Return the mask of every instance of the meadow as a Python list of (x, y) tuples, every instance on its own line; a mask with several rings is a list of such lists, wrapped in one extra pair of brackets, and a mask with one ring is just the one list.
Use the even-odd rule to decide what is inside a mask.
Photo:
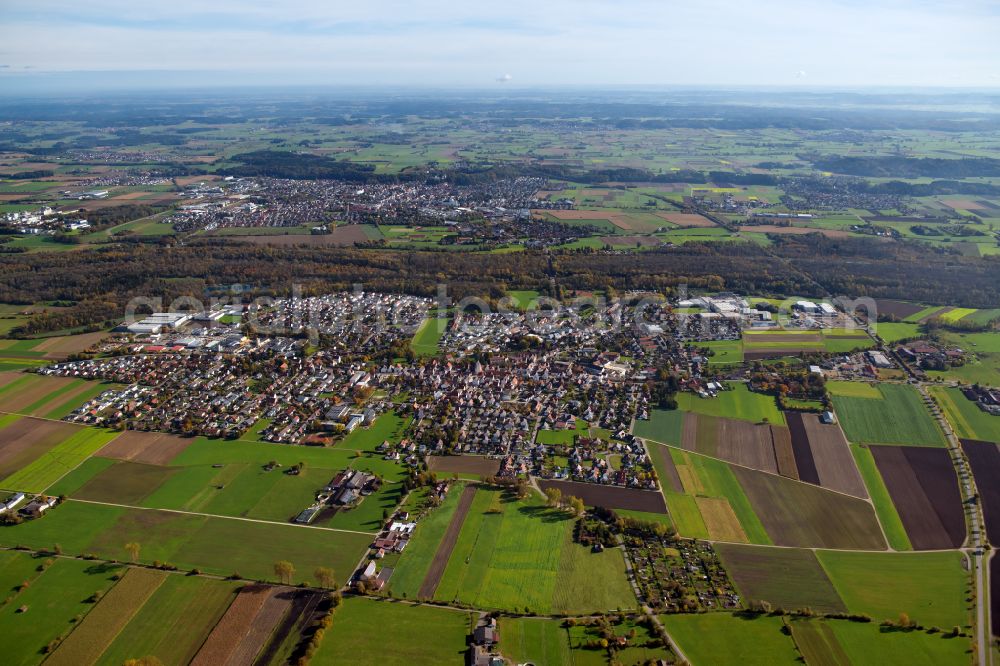
[(448, 325), (449, 319), (445, 317), (429, 317), (423, 322), (411, 341), (411, 348), (418, 357), (427, 356), (434, 356), (439, 354), (439, 343)]
[[(944, 437), (939, 427), (925, 407), (919, 394), (911, 385), (883, 384), (877, 387), (882, 396), (881, 399), (861, 398), (833, 394), (833, 401), (847, 440), (856, 443), (887, 444), (891, 443), (930, 446), (944, 446)], [(886, 414), (892, 414), (894, 418), (886, 418)]]
[[(660, 619), (685, 656), (694, 664), (739, 664), (747, 666), (770, 666), (774, 664), (793, 664), (800, 663), (798, 654), (791, 638), (783, 632), (783, 619), (769, 616), (747, 617), (727, 613), (719, 613), (661, 615)], [(710, 636), (718, 637), (717, 641), (705, 639)]]
[(677, 395), (679, 409), (701, 414), (747, 420), (757, 423), (765, 421), (774, 424), (784, 424), (785, 420), (773, 397), (751, 392), (744, 383), (733, 382), (729, 384), (729, 390), (721, 391), (716, 398), (704, 399), (688, 391)]
[(415, 606), (400, 602), (354, 597), (348, 597), (336, 611), (331, 627), (327, 631), (311, 663), (318, 664), (349, 664), (380, 666), (387, 663), (425, 664), (429, 666), (446, 663), (458, 663), (463, 660), (467, 647), (466, 637), (470, 630), (472, 613), (425, 606)]
[[(115, 577), (123, 571), (122, 566), (67, 559), (58, 559), (32, 581), (30, 586), (16, 594), (11, 601), (0, 607), (0, 633), (4, 638), (4, 663), (12, 666), (38, 664), (44, 657), (44, 648), (53, 640), (67, 635), (72, 631), (79, 616), (84, 616), (96, 607), (91, 599), (95, 593), (105, 593), (115, 585)], [(21, 607), (28, 607), (25, 613), (18, 612)]]
[(895, 619), (904, 611), (915, 621), (927, 626), (936, 626), (947, 629), (956, 625), (967, 626), (971, 617), (966, 600), (971, 584), (969, 574), (962, 567), (963, 554), (955, 551), (924, 553), (867, 553), (821, 550), (816, 552), (817, 557), (850, 612), (869, 614), (876, 622), (886, 619)]
[(616, 548), (598, 554), (572, 541), (574, 521), (564, 512), (546, 507), (534, 499), (516, 501), (497, 490), (481, 488), (477, 491), (434, 598), (467, 602), (482, 608), (517, 610), (527, 607), (537, 612), (585, 612), (635, 607), (636, 601), (626, 580), (622, 553)]
[(963, 438), (996, 442), (1000, 442), (1000, 417), (991, 415), (981, 410), (978, 406), (963, 395), (959, 388), (931, 387), (930, 392), (937, 401), (943, 412), (957, 435)]
[[(169, 562), (182, 569), (197, 568), (223, 576), (237, 572), (246, 577), (265, 580), (276, 580), (272, 565), (279, 560), (289, 560), (297, 568), (296, 581), (309, 580), (317, 566), (329, 566), (341, 574), (354, 569), (371, 540), (371, 535), (276, 523), (256, 522), (238, 519), (112, 506), (70, 500), (53, 509), (42, 518), (0, 531), (0, 545), (9, 546), (23, 545), (36, 549), (52, 548), (56, 543), (68, 554), (92, 554), (105, 559), (125, 559), (124, 544), (133, 541), (141, 544), (140, 563)], [(232, 549), (232, 543), (251, 543), (253, 548)]]

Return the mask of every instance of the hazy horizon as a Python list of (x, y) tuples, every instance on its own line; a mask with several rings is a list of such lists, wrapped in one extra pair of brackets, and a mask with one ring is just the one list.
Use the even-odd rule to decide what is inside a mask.
[(516, 0), (498, 5), (380, 0), (364, 5), (296, 1), (279, 4), (225, 0), (208, 5), (184, 0), (160, 6), (138, 6), (119, 0), (95, 0), (84, 8), (66, 0), (8, 0), (0, 10), (6, 41), (0, 48), (0, 82), (7, 92), (74, 89), (82, 87), (149, 88), (264, 86), (406, 86), (420, 88), (532, 88), (626, 86), (834, 88), (995, 88), (1000, 86), (1000, 44), (993, 34), (1000, 23), (1000, 6), (977, 0), (942, 5), (927, 2), (783, 0), (753, 5), (725, 0), (670, 4), (641, 0), (613, 4), (589, 1), (532, 3)]

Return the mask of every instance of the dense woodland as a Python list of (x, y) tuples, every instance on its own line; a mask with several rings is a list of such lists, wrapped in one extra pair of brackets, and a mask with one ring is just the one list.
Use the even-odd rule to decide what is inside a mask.
[(874, 243), (859, 239), (831, 240), (818, 235), (775, 237), (775, 245), (767, 249), (751, 243), (688, 243), (678, 247), (633, 254), (601, 253), (590, 250), (515, 253), (403, 252), (370, 249), (315, 247), (261, 247), (218, 241), (203, 241), (181, 246), (140, 244), (125, 244), (83, 252), (11, 255), (0, 264), (0, 302), (71, 301), (74, 306), (37, 315), (17, 333), (34, 333), (90, 325), (121, 317), (128, 299), (136, 296), (164, 298), (164, 304), (183, 294), (203, 299), (206, 288), (235, 283), (254, 286), (256, 294), (288, 294), (295, 283), (307, 294), (347, 288), (359, 282), (367, 289), (436, 296), (438, 284), (447, 284), (448, 296), (457, 299), (472, 295), (495, 299), (511, 288), (536, 288), (548, 292), (553, 284), (558, 290), (643, 289), (668, 293), (679, 287), (781, 295), (904, 298), (934, 304), (1000, 308), (1000, 259), (966, 257), (907, 243)]

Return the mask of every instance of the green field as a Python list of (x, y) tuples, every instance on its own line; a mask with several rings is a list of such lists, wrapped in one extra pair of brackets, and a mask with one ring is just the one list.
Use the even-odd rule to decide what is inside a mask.
[(570, 648), (569, 633), (559, 620), (553, 620), (530, 618), (505, 618), (500, 618), (499, 625), (503, 654), (517, 663), (531, 662), (539, 666), (558, 666), (574, 663), (574, 651)]
[(552, 430), (538, 429), (536, 437), (536, 442), (541, 444), (552, 445), (573, 445), (575, 436), (588, 437), (590, 432), (589, 424), (581, 419), (576, 419), (575, 428), (567, 430)]
[[(85, 615), (96, 606), (87, 600), (96, 592), (105, 592), (115, 584), (114, 578), (123, 568), (119, 565), (108, 565), (72, 559), (59, 559), (35, 579), (28, 588), (16, 594), (13, 599), (0, 608), (0, 634), (3, 638), (4, 651), (3, 660), (6, 665), (37, 664), (45, 657), (42, 651), (52, 640), (68, 635), (75, 625), (78, 616)], [(17, 612), (22, 606), (28, 608), (24, 613)]]
[(950, 424), (959, 437), (964, 438), (1000, 442), (1000, 416), (991, 415), (983, 411), (974, 403), (966, 398), (958, 388), (931, 387), (930, 391), (937, 401)]
[(154, 656), (165, 664), (188, 664), (232, 601), (241, 583), (177, 575), (167, 576), (162, 584), (136, 613), (101, 656), (97, 663), (106, 666), (118, 666), (128, 659), (143, 656)]
[(876, 622), (886, 619), (896, 620), (901, 612), (907, 612), (912, 620), (926, 626), (936, 626), (949, 629), (955, 625), (966, 626), (970, 620), (970, 612), (966, 600), (971, 585), (969, 573), (962, 569), (963, 555), (957, 552), (909, 553), (866, 553), (839, 551), (817, 551), (817, 557), (849, 610), (854, 613), (868, 613)]
[(93, 428), (82, 428), (28, 465), (0, 482), (0, 487), (33, 492), (42, 492), (78, 466), (94, 453), (120, 434), (115, 431)]
[(773, 397), (750, 392), (745, 384), (734, 382), (729, 384), (731, 390), (720, 392), (716, 398), (704, 399), (690, 392), (682, 392), (677, 395), (679, 409), (701, 414), (747, 420), (757, 423), (767, 420), (773, 424), (784, 424), (785, 420)]
[(539, 291), (529, 290), (513, 290), (505, 292), (507, 296), (513, 299), (516, 308), (522, 310), (534, 309), (537, 305), (536, 301), (540, 296)]
[(700, 342), (696, 344), (699, 347), (705, 347), (709, 349), (713, 352), (708, 359), (709, 365), (735, 364), (742, 363), (744, 359), (743, 341), (739, 340), (723, 340), (717, 341)]
[(441, 505), (419, 521), (405, 550), (399, 558), (388, 585), (392, 594), (416, 600), (422, 583), (440, 542), (455, 512), (462, 489), (462, 485), (455, 485), (450, 489)]
[(874, 399), (878, 400), (882, 399), (882, 394), (876, 384), (863, 382), (841, 381), (834, 380), (826, 383), (827, 391), (833, 396), (864, 398)]
[[(691, 496), (726, 499), (729, 504), (749, 542), (767, 545), (772, 542), (732, 469), (727, 463), (710, 457), (669, 447), (669, 452), (687, 491), (686, 498)], [(711, 527), (701, 514), (696, 502), (689, 500), (679, 500), (676, 493), (664, 492), (668, 507), (680, 535), (701, 538), (712, 538)], [(697, 488), (688, 488), (689, 481)], [(698, 518), (693, 514), (692, 510), (698, 512)], [(688, 533), (689, 528), (694, 532)]]
[(461, 662), (467, 649), (466, 637), (470, 630), (470, 613), (426, 606), (415, 606), (400, 602), (382, 601), (349, 596), (335, 613), (331, 627), (326, 631), (320, 646), (310, 664), (347, 664), (382, 666), (386, 664), (425, 664), (429, 666)]
[(875, 509), (891, 549), (900, 551), (911, 550), (912, 546), (896, 508), (890, 496), (869, 449), (863, 446), (851, 443), (850, 448)]
[(636, 420), (632, 431), (636, 436), (667, 444), (680, 445), (683, 419), (684, 412), (678, 409), (674, 410), (666, 410), (652, 409), (649, 415), (649, 420)]
[[(317, 566), (330, 566), (339, 576), (353, 570), (371, 540), (371, 535), (303, 527), (286, 524), (253, 522), (236, 519), (127, 508), (80, 502), (71, 500), (53, 509), (42, 518), (0, 531), (0, 546), (23, 545), (37, 549), (49, 548), (58, 543), (68, 555), (91, 553), (106, 559), (120, 559), (127, 556), (123, 549), (125, 542), (136, 541), (142, 545), (140, 561), (150, 563), (156, 560), (172, 563), (182, 569), (199, 568), (207, 572), (226, 575), (236, 571), (247, 577), (274, 581), (273, 563), (279, 560), (290, 560), (299, 571), (295, 580), (308, 580)], [(254, 548), (231, 548), (232, 543), (252, 543)]]
[(477, 492), (435, 596), (444, 601), (459, 600), (484, 608), (519, 610), (527, 607), (537, 612), (583, 612), (635, 607), (636, 601), (626, 580), (622, 553), (614, 548), (598, 554), (572, 541), (574, 521), (562, 511), (547, 508), (536, 500), (514, 501), (499, 491), (480, 488)]
[(921, 335), (921, 327), (917, 324), (902, 322), (885, 322), (877, 324), (877, 334), (887, 343), (893, 343), (902, 340), (915, 338)]
[(421, 326), (416, 333), (410, 343), (411, 348), (418, 357), (423, 356), (433, 356), (439, 353), (439, 343), (448, 325), (449, 319), (446, 317), (430, 317), (425, 319)]
[(693, 666), (712, 666), (718, 664), (739, 664), (749, 666), (769, 666), (773, 664), (794, 664), (800, 662), (792, 639), (783, 632), (783, 622), (781, 618), (764, 616), (760, 617), (745, 617), (726, 612), (699, 614), (676, 614), (659, 616), (666, 629)]
[(355, 429), (336, 444), (338, 449), (346, 449), (374, 453), (379, 445), (385, 440), (395, 444), (399, 442), (402, 437), (404, 429), (410, 421), (390, 412), (381, 415), (370, 426)]
[(828, 623), (844, 652), (853, 666), (883, 666), (889, 663), (901, 663), (923, 666), (964, 665), (969, 663), (970, 641), (966, 638), (952, 638), (939, 634), (929, 634), (922, 632), (885, 631), (872, 624), (837, 621)]
[[(838, 395), (833, 395), (833, 401), (847, 439), (855, 443), (900, 444), (931, 446), (943, 446), (945, 442), (940, 428), (925, 407), (918, 391), (909, 385), (881, 384), (878, 388), (883, 397), (879, 399), (861, 398)], [(890, 413), (894, 418), (885, 418)]]

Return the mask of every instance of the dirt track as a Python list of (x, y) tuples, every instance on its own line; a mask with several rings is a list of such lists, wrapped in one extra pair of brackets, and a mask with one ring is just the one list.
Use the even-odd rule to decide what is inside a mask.
[(476, 486), (471, 484), (465, 487), (458, 503), (456, 510), (442, 539), (432, 562), (418, 592), (418, 599), (431, 599), (436, 591), (455, 546), (463, 524), (471, 506), (476, 490)]

